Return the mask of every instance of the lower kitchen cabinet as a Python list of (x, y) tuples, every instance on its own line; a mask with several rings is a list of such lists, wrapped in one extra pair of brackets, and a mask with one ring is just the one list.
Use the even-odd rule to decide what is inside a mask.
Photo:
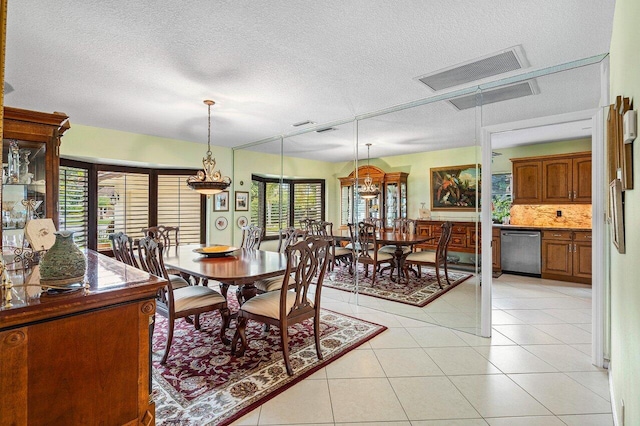
[(560, 231), (546, 230), (542, 232), (542, 278), (585, 283), (591, 284), (592, 268), (591, 252), (592, 254), (591, 232), (587, 231)]

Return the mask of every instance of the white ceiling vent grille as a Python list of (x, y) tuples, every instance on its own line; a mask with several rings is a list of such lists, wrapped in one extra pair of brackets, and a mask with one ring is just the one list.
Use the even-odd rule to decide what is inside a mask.
[(434, 91), (438, 91), (484, 79), (497, 75), (525, 68), (529, 66), (521, 46), (515, 46), (510, 49), (488, 55), (478, 58), (424, 75), (416, 78), (421, 82)]
[(514, 99), (540, 93), (535, 81), (531, 80), (528, 81), (509, 86), (483, 91), (482, 94), (473, 94), (449, 100), (449, 101), (456, 109), (461, 110), (469, 109), (478, 106)]

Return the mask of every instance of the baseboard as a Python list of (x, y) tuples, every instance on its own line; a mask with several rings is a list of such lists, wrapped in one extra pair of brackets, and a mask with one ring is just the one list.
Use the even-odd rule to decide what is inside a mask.
[(612, 380), (613, 376), (613, 370), (612, 368), (613, 364), (610, 360), (608, 370), (608, 377), (610, 397), (614, 426), (623, 426), (623, 423), (619, 420), (615, 402), (617, 400), (615, 396), (613, 384)]

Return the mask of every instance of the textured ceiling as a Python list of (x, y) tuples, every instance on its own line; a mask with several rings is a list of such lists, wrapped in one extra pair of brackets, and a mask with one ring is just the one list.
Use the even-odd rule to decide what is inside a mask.
[[(291, 123), (308, 120), (323, 124), (433, 95), (415, 77), (520, 44), (532, 69), (550, 66), (608, 52), (614, 5), (614, 0), (558, 0), (421, 1), (345, 0), (260, 2), (232, 0), (178, 2), (174, 1), (18, 0), (9, 2), (5, 80), (15, 89), (4, 98), (7, 105), (45, 111), (65, 111), (74, 123), (206, 143), (206, 107), (201, 100), (214, 98), (212, 144), (233, 147), (292, 131)], [(446, 102), (363, 121), (359, 125), (359, 137), (373, 142), (372, 157), (469, 144), (474, 139), (476, 118), (474, 110), (459, 112)], [(599, 98), (599, 71), (597, 65), (580, 70), (537, 79), (541, 94), (485, 107), (482, 123), (489, 124), (594, 108)], [(332, 132), (297, 136), (286, 141), (285, 150), (295, 155), (338, 161), (353, 155), (353, 125), (347, 124)], [(279, 149), (279, 144), (268, 144), (268, 150)]]

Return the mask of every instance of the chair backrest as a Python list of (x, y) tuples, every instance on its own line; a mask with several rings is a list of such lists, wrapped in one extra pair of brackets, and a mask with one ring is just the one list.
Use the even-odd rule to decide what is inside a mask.
[(436, 262), (443, 263), (441, 262), (446, 262), (448, 247), (452, 234), (452, 222), (444, 222), (441, 226), (442, 232), (436, 250)]
[(417, 223), (415, 219), (399, 218), (394, 220), (394, 224), (393, 231), (396, 232), (406, 234), (415, 234), (417, 229)]
[(112, 249), (115, 259), (128, 265), (140, 268), (134, 254), (133, 242), (132, 238), (122, 232), (117, 232), (108, 236), (109, 240), (110, 240)]
[(363, 222), (374, 225), (377, 231), (378, 230), (384, 230), (385, 227), (384, 222), (381, 218), (367, 217)]
[(317, 220), (306, 217), (301, 219), (300, 220), (300, 225), (301, 229), (305, 230), (310, 234), (312, 234), (313, 223)]
[(241, 248), (250, 249), (259, 249), (263, 236), (263, 232), (262, 228), (255, 225), (251, 225), (242, 227), (242, 237)]
[(148, 235), (154, 238), (158, 241), (163, 243), (165, 254), (172, 246), (176, 247), (179, 246), (179, 226), (169, 226), (159, 225), (141, 229), (144, 235)]
[[(311, 236), (286, 248), (287, 265), (280, 296), (280, 303), (281, 321), (287, 316), (291, 317), (304, 310), (318, 309), (321, 301), (321, 290), (328, 263), (329, 249), (329, 242), (325, 239)], [(290, 291), (295, 292), (295, 301), (291, 310), (287, 313), (286, 306), (287, 296)], [(307, 298), (310, 284), (315, 284), (314, 305), (310, 305)]]
[(352, 224), (348, 224), (351, 240), (351, 246), (354, 257), (360, 261), (373, 262), (377, 262), (377, 250), (372, 249), (377, 247), (376, 231), (378, 230), (374, 224), (368, 223), (363, 221), (358, 223), (357, 225)]
[(279, 230), (278, 253), (285, 253), (286, 248), (296, 243), (301, 240), (305, 239), (308, 233), (306, 230), (301, 230), (294, 227), (288, 227)]
[(138, 258), (140, 262), (141, 269), (151, 274), (167, 279), (169, 282), (166, 286), (158, 291), (157, 300), (158, 303), (163, 303), (171, 309), (174, 304), (173, 290), (169, 279), (169, 275), (164, 264), (163, 255), (163, 244), (152, 237), (148, 235), (137, 241), (138, 253)]

